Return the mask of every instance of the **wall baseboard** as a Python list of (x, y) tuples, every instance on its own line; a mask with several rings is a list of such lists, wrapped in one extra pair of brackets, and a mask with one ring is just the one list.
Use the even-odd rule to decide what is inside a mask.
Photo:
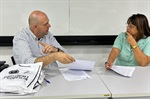
[[(118, 35), (97, 35), (81, 36), (74, 36), (70, 35), (72, 36), (55, 36), (55, 37), (61, 45), (111, 45), (113, 44), (115, 39), (117, 36)], [(13, 46), (12, 39), (13, 41), (13, 36), (0, 36), (0, 46)]]

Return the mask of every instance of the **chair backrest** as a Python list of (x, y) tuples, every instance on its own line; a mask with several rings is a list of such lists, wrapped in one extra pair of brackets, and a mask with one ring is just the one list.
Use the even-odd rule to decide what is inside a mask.
[(16, 63), (13, 56), (11, 56), (11, 58), (13, 65), (16, 65)]

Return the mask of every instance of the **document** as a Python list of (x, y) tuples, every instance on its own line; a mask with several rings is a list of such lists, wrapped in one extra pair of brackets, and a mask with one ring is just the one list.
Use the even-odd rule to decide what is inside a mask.
[(121, 75), (127, 77), (132, 77), (132, 75), (135, 69), (135, 67), (131, 67), (121, 66), (112, 66), (111, 70), (112, 70)]
[(95, 64), (95, 62), (93, 61), (81, 60), (77, 60), (74, 62), (69, 64), (69, 69), (74, 70), (92, 70)]
[(84, 71), (72, 70), (67, 69), (69, 68), (62, 68), (64, 69), (59, 69), (62, 74), (66, 80), (70, 81), (74, 81), (79, 80), (88, 79), (92, 77), (90, 76)]

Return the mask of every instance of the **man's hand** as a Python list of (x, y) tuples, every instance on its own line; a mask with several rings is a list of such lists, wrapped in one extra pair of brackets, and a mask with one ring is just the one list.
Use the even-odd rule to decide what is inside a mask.
[(44, 48), (42, 50), (43, 53), (46, 54), (52, 52), (57, 52), (59, 50), (53, 46), (46, 44), (42, 42), (39, 42), (39, 44), (41, 44)]
[(55, 59), (62, 63), (66, 64), (74, 62), (75, 60), (73, 57), (68, 54), (61, 52), (55, 53), (56, 55), (55, 54)]

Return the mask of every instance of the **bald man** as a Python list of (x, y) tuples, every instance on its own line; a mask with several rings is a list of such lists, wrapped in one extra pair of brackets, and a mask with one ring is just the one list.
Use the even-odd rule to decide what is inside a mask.
[(74, 62), (75, 60), (73, 57), (66, 53), (66, 51), (57, 41), (53, 35), (49, 32), (49, 28), (51, 27), (49, 20), (47, 16), (44, 12), (40, 11), (33, 11), (29, 16), (28, 23), (29, 21), (29, 27), (25, 28), (24, 28), (15, 35), (13, 41), (13, 54), (16, 64), (25, 64), (30, 63), (43, 62), (43, 67), (46, 67), (57, 66), (56, 60), (57, 61), (66, 64)]

